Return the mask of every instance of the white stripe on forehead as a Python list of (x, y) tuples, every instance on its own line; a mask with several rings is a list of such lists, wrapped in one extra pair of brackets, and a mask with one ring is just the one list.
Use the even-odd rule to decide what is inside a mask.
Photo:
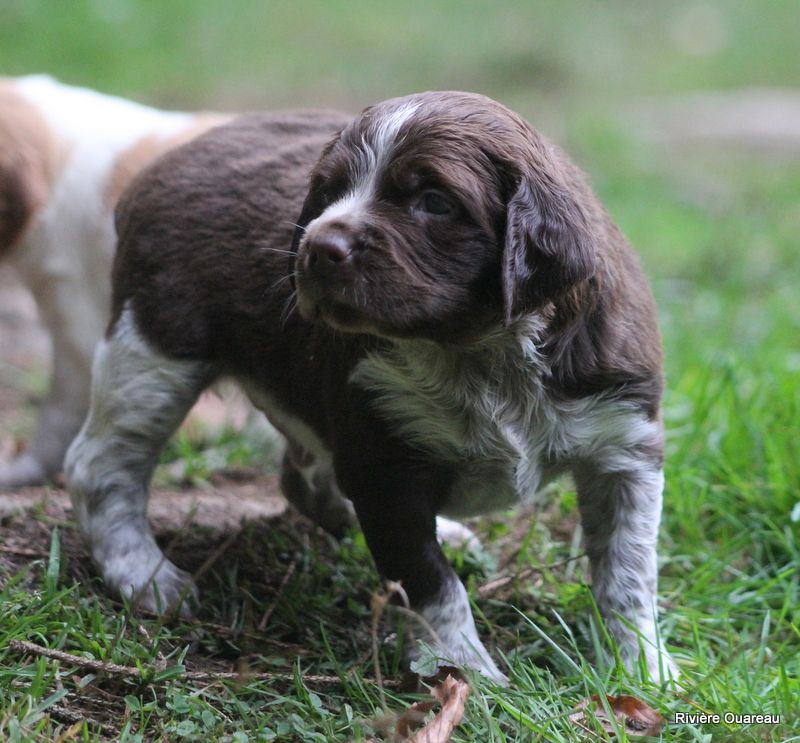
[(400, 129), (413, 116), (420, 106), (419, 102), (409, 102), (378, 118), (368, 131), (369, 135), (363, 135), (354, 157), (352, 174), (353, 182), (347, 193), (324, 210), (322, 214), (307, 225), (307, 233), (315, 226), (347, 217), (354, 218), (361, 214), (374, 195), (378, 173), (395, 146)]
[(366, 156), (374, 161), (373, 168), (377, 168), (396, 142), (398, 132), (405, 123), (418, 109), (420, 104), (415, 102), (404, 104), (380, 119), (374, 127), (374, 132), (371, 143), (362, 137), (362, 147)]

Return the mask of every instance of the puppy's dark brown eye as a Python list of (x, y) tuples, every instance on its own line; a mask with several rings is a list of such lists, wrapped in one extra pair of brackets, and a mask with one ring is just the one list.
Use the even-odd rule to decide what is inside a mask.
[(430, 190), (423, 193), (418, 203), (418, 208), (426, 213), (439, 216), (447, 215), (454, 210), (454, 205), (450, 200), (439, 191)]

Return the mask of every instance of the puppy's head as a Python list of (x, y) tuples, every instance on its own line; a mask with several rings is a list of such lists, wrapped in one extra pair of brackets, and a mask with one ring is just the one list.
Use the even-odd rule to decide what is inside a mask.
[(535, 311), (593, 274), (595, 257), (590, 231), (591, 216), (582, 203), (592, 199), (576, 170), (516, 115), (490, 99), (475, 94), (435, 92), (390, 100), (365, 110), (326, 149), (314, 170), (294, 241), (296, 286), (300, 313), (306, 318), (318, 318), (339, 329), (398, 337), (458, 338)]
[(18, 242), (36, 212), (47, 200), (57, 160), (55, 139), (38, 111), (15, 90), (12, 81), (0, 79), (0, 255), (9, 250)]

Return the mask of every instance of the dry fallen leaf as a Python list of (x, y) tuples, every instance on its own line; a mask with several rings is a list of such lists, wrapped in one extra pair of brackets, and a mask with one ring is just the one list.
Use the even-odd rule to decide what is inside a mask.
[(455, 728), (460, 722), (463, 716), (465, 702), (470, 690), (469, 685), (461, 678), (448, 674), (444, 680), (431, 689), (431, 694), (441, 703), (442, 707), (431, 722), (416, 734), (412, 740), (416, 743), (446, 743), (450, 738)]
[[(618, 723), (622, 725), (630, 735), (643, 736), (654, 736), (659, 734), (664, 725), (664, 718), (657, 712), (639, 699), (629, 695), (607, 696), (607, 703)], [(589, 699), (584, 699), (578, 704), (569, 718), (576, 726), (583, 730), (587, 730), (588, 719), (585, 710), (591, 705), (594, 717), (600, 724), (605, 732), (612, 734), (616, 731), (609, 717), (605, 708), (601, 703), (599, 696), (594, 695)]]
[[(394, 743), (447, 743), (463, 716), (465, 702), (471, 688), (455, 669), (449, 669), (446, 675), (429, 691), (435, 699), (416, 702), (394, 719), (384, 716), (374, 721), (377, 728), (385, 731), (393, 729), (389, 738)], [(425, 724), (425, 718), (438, 704), (442, 706), (431, 721)], [(369, 739), (367, 743), (376, 743), (375, 739)]]
[(424, 725), (425, 717), (436, 705), (436, 700), (428, 700), (424, 701), (415, 702), (398, 717), (395, 724), (395, 740), (406, 741), (413, 733)]

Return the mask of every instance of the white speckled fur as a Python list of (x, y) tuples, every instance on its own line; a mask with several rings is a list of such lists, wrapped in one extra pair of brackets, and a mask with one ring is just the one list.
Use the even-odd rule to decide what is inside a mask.
[[(372, 354), (358, 366), (351, 379), (378, 394), (378, 407), (398, 425), (406, 437), (457, 467), (458, 476), (443, 510), (446, 514), (464, 516), (510, 506), (532, 497), (554, 475), (575, 467), (596, 599), (628, 665), (634, 664), (641, 641), (652, 677), (659, 678), (659, 667), (676, 677), (676, 669), (658, 644), (655, 630), (656, 548), (663, 484), (661, 468), (648, 452), (658, 449), (662, 435), (661, 422), (650, 420), (632, 404), (602, 394), (569, 401), (555, 399), (541, 382), (547, 369), (536, 349), (542, 323), (534, 316), (509, 329), (503, 329), (469, 349), (416, 340), (396, 342), (390, 351)], [(444, 638), (462, 633), (441, 629)], [(496, 670), (487, 666), (482, 669), (490, 678)], [(441, 608), (434, 610), (443, 625)], [(462, 651), (451, 648), (454, 657)]]
[[(474, 515), (495, 507), (507, 507), (532, 496), (554, 474), (569, 461), (605, 452), (608, 458), (617, 457), (643, 441), (658, 440), (660, 424), (649, 421), (633, 405), (611, 400), (601, 395), (573, 401), (558, 401), (546, 392), (541, 380), (546, 370), (535, 346), (542, 327), (535, 317), (475, 344), (472, 349), (448, 348), (431, 341), (400, 341), (388, 352), (372, 355), (360, 363), (351, 380), (378, 393), (380, 407), (396, 421), (405, 435), (446, 461), (458, 462), (462, 481), (446, 505), (446, 514)], [(479, 487), (485, 481), (491, 493)]]
[[(436, 635), (430, 637), (419, 637), (438, 657), (441, 663), (467, 667), (479, 670), (482, 674), (496, 683), (504, 685), (508, 683), (508, 679), (498, 668), (479, 638), (472, 614), (467, 593), (462, 583), (454, 575), (443, 587), (435, 599), (424, 606), (419, 613)], [(411, 642), (407, 651), (407, 656), (412, 662), (420, 656), (421, 649), (418, 642)]]

